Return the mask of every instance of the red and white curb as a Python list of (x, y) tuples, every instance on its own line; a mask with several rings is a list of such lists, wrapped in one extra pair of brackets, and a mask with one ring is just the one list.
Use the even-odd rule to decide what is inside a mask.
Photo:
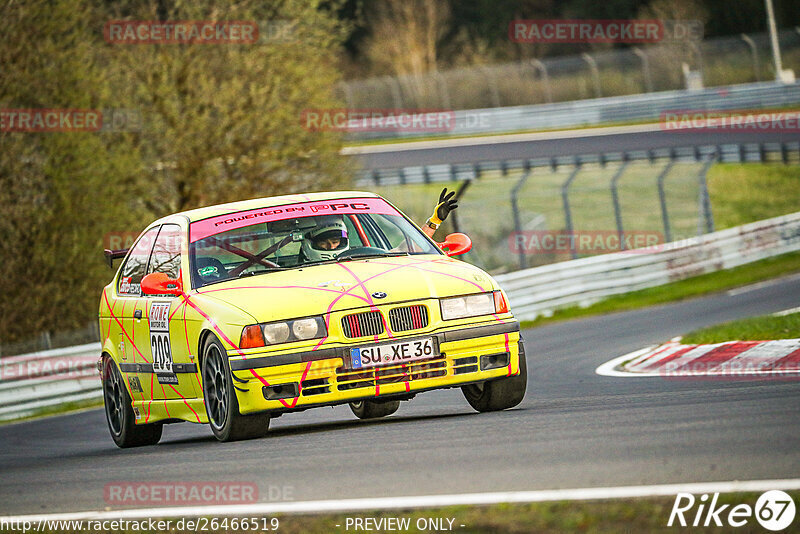
[(800, 339), (787, 339), (772, 341), (735, 341), (713, 344), (682, 344), (677, 340), (658, 346), (649, 347), (621, 356), (603, 364), (596, 369), (596, 373), (603, 376), (634, 377), (691, 378), (695, 377), (748, 378), (770, 377), (784, 379), (800, 379)]

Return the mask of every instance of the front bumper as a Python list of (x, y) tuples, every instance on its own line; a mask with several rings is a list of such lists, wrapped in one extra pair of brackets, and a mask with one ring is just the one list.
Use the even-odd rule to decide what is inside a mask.
[[(348, 369), (350, 348), (358, 346), (363, 347), (365, 343), (303, 352), (265, 356), (229, 357), (241, 414), (264, 411), (285, 412), (305, 409), (313, 406), (336, 405), (360, 399), (391, 398), (407, 398), (420, 391), (459, 386), (518, 374), (521, 348), (518, 323), (513, 321), (491, 323), (454, 330), (441, 329), (424, 335), (435, 337), (438, 348), (437, 354), (428, 359), (369, 369)], [(420, 334), (397, 337), (396, 341), (419, 338)]]

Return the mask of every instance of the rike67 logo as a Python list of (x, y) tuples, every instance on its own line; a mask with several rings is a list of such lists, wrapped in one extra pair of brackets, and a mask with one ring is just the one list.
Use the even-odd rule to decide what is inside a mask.
[(764, 528), (771, 531), (781, 531), (788, 528), (793, 523), (796, 513), (796, 508), (792, 497), (783, 491), (771, 490), (762, 494), (757, 500), (754, 507), (748, 504), (718, 504), (719, 493), (714, 493), (710, 499), (708, 494), (701, 495), (699, 499), (689, 493), (678, 493), (670, 514), (667, 526), (718, 527), (727, 526), (737, 528), (749, 524), (753, 518)]

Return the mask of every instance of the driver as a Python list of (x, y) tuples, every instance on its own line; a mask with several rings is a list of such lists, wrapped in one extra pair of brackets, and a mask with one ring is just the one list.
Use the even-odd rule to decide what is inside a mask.
[[(329, 215), (320, 217), (315, 228), (305, 234), (301, 247), (301, 262), (314, 262), (332, 260), (350, 248), (348, 239), (347, 228), (341, 215)], [(455, 191), (448, 192), (446, 187), (440, 193), (438, 202), (434, 209), (433, 213), (422, 228), (423, 232), (431, 238), (444, 220), (458, 207)]]
[(306, 234), (303, 240), (301, 248), (302, 255), (305, 260), (313, 262), (320, 261), (333, 260), (342, 253), (349, 249), (349, 244), (346, 225), (340, 216), (336, 215), (322, 217), (317, 221), (317, 226)]

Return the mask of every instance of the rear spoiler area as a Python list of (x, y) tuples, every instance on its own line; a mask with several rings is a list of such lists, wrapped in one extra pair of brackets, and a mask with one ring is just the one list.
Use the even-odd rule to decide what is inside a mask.
[(109, 268), (113, 268), (113, 260), (123, 258), (127, 255), (129, 249), (122, 249), (116, 250), (104, 249), (104, 256), (107, 264)]

